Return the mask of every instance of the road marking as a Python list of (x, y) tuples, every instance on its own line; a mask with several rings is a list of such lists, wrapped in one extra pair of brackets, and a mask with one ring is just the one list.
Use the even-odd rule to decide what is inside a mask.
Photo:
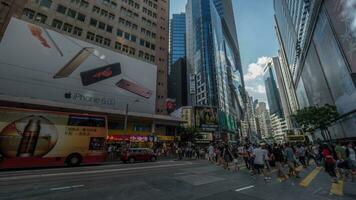
[(321, 169), (322, 168), (318, 167), (314, 169), (306, 178), (301, 181), (299, 185), (303, 187), (308, 187), (311, 182), (315, 179), (317, 175), (321, 170)]
[(177, 173), (174, 173), (174, 175), (181, 175), (190, 174), (187, 172), (181, 172)]
[(252, 186), (248, 186), (241, 188), (239, 188), (235, 190), (237, 192), (248, 189), (255, 187), (254, 185), (250, 185)]
[(343, 196), (343, 181), (338, 181), (338, 183), (332, 183), (331, 189), (330, 191), (331, 193), (336, 195), (339, 196)]
[(160, 165), (141, 167), (124, 168), (114, 169), (108, 169), (94, 170), (84, 171), (70, 172), (66, 172), (47, 174), (30, 175), (18, 176), (6, 177), (0, 178), (0, 181), (16, 180), (23, 179), (42, 178), (47, 177), (53, 177), (71, 175), (82, 175), (100, 173), (119, 172), (125, 171), (129, 171), (145, 169), (153, 169), (169, 167), (181, 166), (188, 165), (193, 165), (193, 163), (182, 163), (180, 164), (174, 164)]
[(65, 190), (75, 188), (84, 187), (84, 185), (76, 185), (72, 186), (68, 186), (55, 188), (51, 188), (50, 191), (52, 191)]

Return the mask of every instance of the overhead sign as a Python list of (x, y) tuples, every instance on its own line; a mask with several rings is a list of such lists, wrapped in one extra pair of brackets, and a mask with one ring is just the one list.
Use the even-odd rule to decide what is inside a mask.
[(296, 142), (304, 142), (305, 140), (305, 136), (303, 135), (288, 135), (287, 137), (288, 141), (293, 142), (293, 141)]

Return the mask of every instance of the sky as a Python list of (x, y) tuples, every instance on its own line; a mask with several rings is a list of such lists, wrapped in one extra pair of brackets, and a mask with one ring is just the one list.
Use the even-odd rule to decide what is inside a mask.
[[(267, 103), (267, 99), (263, 79), (263, 68), (270, 59), (278, 54), (278, 44), (274, 27), (275, 26), (274, 19), (273, 0), (232, 0), (235, 17), (235, 21), (237, 29), (241, 60), (242, 63), (246, 89), (253, 98)], [(186, 0), (170, 0), (170, 12), (171, 14), (184, 12), (185, 8)]]

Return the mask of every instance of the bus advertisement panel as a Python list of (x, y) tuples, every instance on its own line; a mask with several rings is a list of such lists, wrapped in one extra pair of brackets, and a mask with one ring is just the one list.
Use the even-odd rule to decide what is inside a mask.
[(104, 149), (107, 133), (107, 121), (106, 116), (68, 113), (62, 113), (42, 111), (37, 111), (18, 109), (0, 108), (0, 155), (3, 159), (0, 162), (0, 168), (15, 168), (32, 167), (49, 166), (68, 165), (72, 166), (82, 164), (86, 164), (99, 163), (105, 161), (106, 153)]

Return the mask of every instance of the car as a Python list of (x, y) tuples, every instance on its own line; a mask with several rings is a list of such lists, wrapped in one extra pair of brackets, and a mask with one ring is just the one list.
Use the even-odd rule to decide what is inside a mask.
[(121, 160), (125, 163), (133, 163), (139, 161), (152, 161), (152, 162), (157, 160), (157, 158), (153, 150), (148, 148), (129, 148), (128, 150), (124, 151), (121, 155)]

